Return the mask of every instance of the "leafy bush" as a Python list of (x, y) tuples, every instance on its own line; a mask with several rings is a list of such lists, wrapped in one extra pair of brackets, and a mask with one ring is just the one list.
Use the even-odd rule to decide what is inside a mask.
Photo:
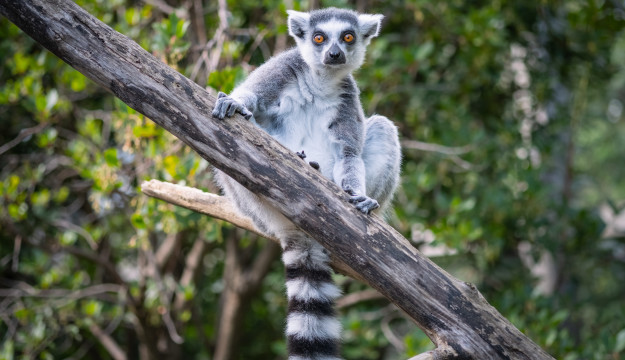
[[(368, 11), (386, 14), (383, 33), (372, 42), (365, 66), (356, 74), (366, 112), (383, 114), (394, 119), (405, 142), (402, 185), (390, 223), (420, 247), (446, 250), (434, 260), (458, 278), (476, 283), (491, 304), (557, 359), (620, 359), (625, 353), (625, 255), (624, 233), (612, 230), (625, 199), (622, 151), (625, 138), (623, 111), (625, 80), (625, 7), (614, 2), (572, 0), (560, 3), (427, 1), (368, 2)], [(154, 178), (219, 192), (211, 182), (211, 167), (175, 138), (89, 81), (2, 18), (0, 22), (0, 128), (0, 335), (0, 358), (110, 358), (118, 351), (130, 358), (212, 358), (220, 340), (218, 322), (230, 281), (228, 269), (246, 270), (267, 244), (222, 222), (141, 195), (140, 182)], [(213, 91), (229, 91), (250, 71), (287, 45), (285, 4), (275, 1), (228, 1), (228, 26), (219, 42), (210, 39), (221, 30), (217, 2), (205, 2), (200, 14), (191, 1), (177, 3), (177, 9), (163, 2), (81, 1), (77, 3), (106, 23), (138, 42), (160, 59)], [(402, 359), (433, 348), (426, 336), (381, 299), (346, 307), (341, 313), (345, 329), (344, 356), (349, 359)], [(276, 258), (257, 291), (244, 294), (231, 358), (282, 358), (286, 352), (282, 332), (285, 309), (282, 268)], [(347, 294), (367, 290), (362, 284), (336, 277)], [(410, 140), (442, 145), (425, 151)], [(353, 2), (329, 1), (324, 6), (351, 6)], [(199, 250), (197, 269), (188, 267)], [(297, 1), (292, 7), (304, 10), (309, 4)], [(186, 270), (196, 275), (185, 279)]]

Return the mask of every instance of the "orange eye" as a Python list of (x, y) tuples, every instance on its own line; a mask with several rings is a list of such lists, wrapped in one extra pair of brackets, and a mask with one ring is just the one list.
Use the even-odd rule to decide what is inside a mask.
[(348, 43), (352, 43), (350, 42), (354, 41), (354, 37), (353, 35), (348, 33), (344, 35), (343, 40)]
[(319, 34), (315, 35), (313, 39), (315, 43), (319, 44), (323, 43), (325, 39), (323, 35), (322, 35)]

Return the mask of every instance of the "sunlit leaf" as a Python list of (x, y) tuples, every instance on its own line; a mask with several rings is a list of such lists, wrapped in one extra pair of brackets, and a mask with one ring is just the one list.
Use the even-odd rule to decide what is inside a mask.
[(59, 97), (58, 93), (56, 89), (51, 89), (48, 93), (46, 97), (46, 101), (45, 110), (49, 111), (56, 105), (59, 98)]
[(83, 313), (87, 316), (94, 317), (98, 316), (101, 313), (102, 309), (102, 303), (92, 300), (90, 300), (83, 303), (82, 309)]
[(131, 217), (131, 221), (134, 227), (138, 229), (144, 229), (146, 228), (146, 224), (144, 218), (139, 214), (133, 214)]
[(614, 348), (614, 352), (616, 353), (620, 353), (624, 351), (625, 349), (625, 329), (621, 329), (616, 336), (616, 343)]
[(179, 163), (180, 159), (176, 156), (172, 155), (168, 155), (170, 156), (165, 157), (163, 161), (165, 168), (166, 169), (170, 176), (175, 177), (177, 174), (177, 167)]
[(118, 157), (117, 149), (115, 148), (110, 148), (104, 151), (104, 157), (106, 162), (109, 166), (118, 167), (120, 166), (120, 163)]

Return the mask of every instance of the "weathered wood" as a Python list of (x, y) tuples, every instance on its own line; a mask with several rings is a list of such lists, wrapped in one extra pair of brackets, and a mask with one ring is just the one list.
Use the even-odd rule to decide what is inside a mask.
[(141, 183), (141, 191), (145, 194), (194, 211), (208, 215), (212, 217), (230, 222), (236, 226), (253, 232), (258, 235), (279, 243), (278, 239), (256, 228), (251, 219), (244, 216), (239, 213), (232, 202), (226, 197), (204, 192), (198, 189), (156, 180), (152, 180)]
[[(160, 181), (152, 179), (141, 184), (141, 189), (143, 193), (149, 196), (163, 200), (173, 204), (229, 222), (236, 226), (254, 233), (275, 242), (279, 244), (279, 239), (258, 229), (249, 218), (243, 216), (236, 210), (235, 206), (229, 198), (205, 192), (195, 188)], [(363, 282), (366, 282), (361, 276), (344, 263), (339, 260), (331, 253), (331, 265), (335, 272), (346, 275)]]
[(379, 291), (409, 315), (437, 346), (431, 358), (494, 359), (552, 359), (549, 355), (524, 335), (487, 303), (474, 286), (455, 279), (419, 253), (402, 236), (376, 216), (364, 216), (346, 201), (348, 195), (266, 134), (245, 121), (240, 116), (224, 121), (212, 119), (210, 115), (215, 100), (202, 88), (156, 59), (134, 42), (105, 25), (69, 0), (0, 0), (0, 12), (24, 31), (63, 60), (140, 112), (178, 137), (210, 162), (252, 191), (266, 198), (292, 221), (318, 241), (339, 259), (361, 275), (366, 282)]

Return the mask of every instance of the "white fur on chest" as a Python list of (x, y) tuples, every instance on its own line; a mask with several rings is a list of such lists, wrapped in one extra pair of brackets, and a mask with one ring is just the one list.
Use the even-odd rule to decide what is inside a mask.
[(307, 85), (302, 86), (296, 83), (284, 89), (280, 97), (280, 105), (277, 116), (283, 121), (283, 131), (272, 135), (281, 143), (294, 152), (305, 151), (307, 161), (315, 161), (319, 163), (321, 172), (327, 177), (331, 178), (334, 164), (333, 138), (330, 133), (329, 126), (336, 116), (340, 100), (338, 91), (327, 93), (318, 93)]

